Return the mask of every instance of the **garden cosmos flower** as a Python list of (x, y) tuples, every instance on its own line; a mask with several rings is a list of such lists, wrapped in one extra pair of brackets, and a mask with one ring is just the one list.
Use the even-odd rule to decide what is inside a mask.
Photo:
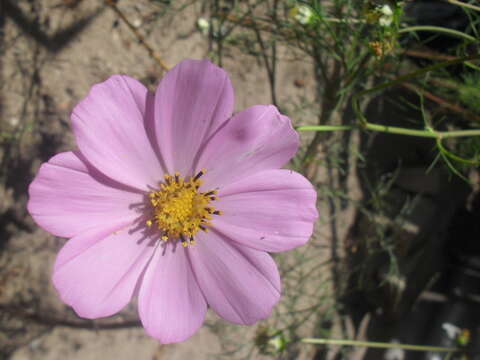
[(59, 252), (54, 266), (53, 283), (63, 301), (72, 307), (79, 316), (91, 319), (113, 315), (126, 306), (133, 297), (137, 297), (139, 315), (146, 332), (163, 343), (178, 342), (190, 337), (203, 323), (208, 305), (224, 319), (237, 324), (251, 324), (268, 317), (280, 296), (280, 279), (276, 265), (268, 253), (288, 250), (304, 244), (310, 238), (317, 215), (315, 190), (301, 174), (280, 168), (295, 154), (298, 146), (298, 136), (287, 117), (280, 114), (274, 106), (254, 106), (232, 116), (234, 95), (228, 74), (208, 61), (185, 60), (168, 72), (153, 94), (136, 80), (124, 75), (114, 75), (104, 82), (93, 86), (88, 95), (74, 108), (71, 117), (78, 150), (58, 154), (42, 165), (29, 190), (28, 210), (37, 223), (52, 234), (70, 239)]

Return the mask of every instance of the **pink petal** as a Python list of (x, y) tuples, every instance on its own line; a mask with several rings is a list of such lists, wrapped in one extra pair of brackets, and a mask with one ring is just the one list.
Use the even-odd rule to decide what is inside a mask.
[(73, 238), (66, 243), (57, 256), (52, 280), (63, 302), (73, 307), (78, 315), (85, 318), (94, 318), (110, 316), (116, 313), (129, 303), (140, 277), (153, 253), (154, 249), (149, 239), (142, 239), (142, 233), (131, 230), (132, 226), (131, 222), (117, 221), (117, 222), (101, 229), (97, 228)]
[(198, 161), (197, 170), (205, 168), (207, 172), (205, 176), (205, 187), (220, 187), (263, 170), (279, 168), (291, 159), (297, 150), (299, 142), (298, 135), (293, 129), (289, 118), (280, 114), (273, 105), (268, 106), (258, 105), (249, 108), (237, 114), (213, 136), (206, 146)]
[(147, 185), (155, 186), (164, 175), (158, 158), (148, 138), (145, 128), (145, 120), (152, 109), (147, 107), (148, 91), (141, 83), (127, 76), (115, 75), (104, 82), (97, 84), (92, 87), (88, 96), (75, 107), (72, 114), (72, 123), (78, 146), (80, 150), (90, 163), (107, 176), (123, 184), (143, 190), (149, 190)]
[(318, 216), (316, 208), (316, 200), (317, 194), (310, 182), (301, 175), (290, 170), (266, 170), (239, 181), (220, 190), (219, 199), (215, 204), (216, 208), (222, 210), (222, 215), (215, 217), (213, 224), (214, 228), (228, 238), (241, 244), (260, 250), (271, 252), (285, 251), (305, 244), (312, 234), (314, 223)]
[(71, 237), (94, 227), (112, 222), (122, 218), (135, 219), (138, 215), (129, 207), (142, 201), (142, 194), (131, 190), (110, 180), (86, 163), (80, 154), (72, 152), (66, 152), (58, 154), (42, 165), (36, 177), (29, 187), (29, 195), (28, 210), (36, 222), (44, 229), (58, 236)]
[(218, 128), (224, 122), (231, 116), (233, 110), (234, 98), (233, 88), (226, 72), (207, 60), (200, 61), (196, 60), (184, 60), (167, 73), (160, 83), (156, 93), (155, 103), (156, 129), (156, 135), (159, 147), (169, 173), (178, 171), (184, 176), (189, 175), (196, 155), (202, 145)]
[(241, 324), (252, 324), (269, 316), (273, 307), (278, 301), (280, 297), (280, 277), (276, 266), (273, 260), (267, 253), (236, 245), (212, 230), (209, 234), (199, 233), (196, 237), (197, 243), (188, 253), (196, 277), (207, 302), (217, 314), (229, 321)]
[(205, 300), (199, 288), (186, 255), (187, 250), (177, 245), (175, 249), (170, 244), (157, 247), (155, 254), (146, 271), (142, 282), (139, 294), (139, 310), (141, 321), (149, 335), (159, 340), (163, 344), (178, 342), (182, 341), (193, 335), (203, 323), (207, 308)]

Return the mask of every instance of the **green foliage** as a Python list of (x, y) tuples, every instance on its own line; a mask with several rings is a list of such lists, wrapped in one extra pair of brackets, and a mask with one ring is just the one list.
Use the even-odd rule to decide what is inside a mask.
[(464, 76), (464, 83), (459, 86), (458, 91), (459, 99), (463, 104), (477, 113), (480, 114), (480, 72), (475, 72), (475, 73)]

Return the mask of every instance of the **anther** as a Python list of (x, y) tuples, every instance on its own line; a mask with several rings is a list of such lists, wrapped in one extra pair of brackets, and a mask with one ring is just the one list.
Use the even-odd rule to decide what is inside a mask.
[(217, 215), (222, 215), (222, 212), (218, 210), (212, 212), (214, 213), (212, 214)]
[(195, 175), (194, 180), (194, 181), (198, 180), (201, 176), (203, 176), (206, 171), (206, 170), (203, 169), (201, 170)]

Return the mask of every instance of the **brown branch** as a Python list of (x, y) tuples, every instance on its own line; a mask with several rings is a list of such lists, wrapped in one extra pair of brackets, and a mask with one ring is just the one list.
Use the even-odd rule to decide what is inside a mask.
[(457, 104), (452, 103), (438, 96), (431, 93), (424, 89), (409, 83), (404, 82), (399, 84), (401, 86), (411, 91), (415, 92), (436, 103), (443, 108), (459, 114), (465, 117), (465, 118), (473, 120), (480, 123), (480, 116), (479, 116)]
[(103, 322), (99, 323), (93, 320), (70, 320), (55, 316), (47, 316), (42, 313), (37, 312), (31, 313), (17, 306), (12, 306), (0, 305), (0, 312), (7, 314), (10, 316), (26, 320), (32, 321), (38, 324), (48, 326), (62, 326), (83, 329), (106, 330), (141, 327), (141, 322), (137, 319), (125, 320), (121, 322)]
[(161, 58), (158, 53), (153, 48), (137, 30), (133, 24), (129, 21), (125, 15), (117, 6), (115, 0), (105, 0), (105, 3), (112, 8), (113, 11), (119, 16), (132, 32), (136, 37), (141, 45), (148, 51), (150, 57), (151, 57), (159, 64), (162, 69), (166, 71), (172, 68), (166, 64)]
[(446, 61), (456, 60), (458, 57), (447, 55), (442, 54), (431, 51), (416, 50), (412, 49), (408, 49), (403, 52), (403, 54), (410, 56), (419, 58), (435, 60)]

